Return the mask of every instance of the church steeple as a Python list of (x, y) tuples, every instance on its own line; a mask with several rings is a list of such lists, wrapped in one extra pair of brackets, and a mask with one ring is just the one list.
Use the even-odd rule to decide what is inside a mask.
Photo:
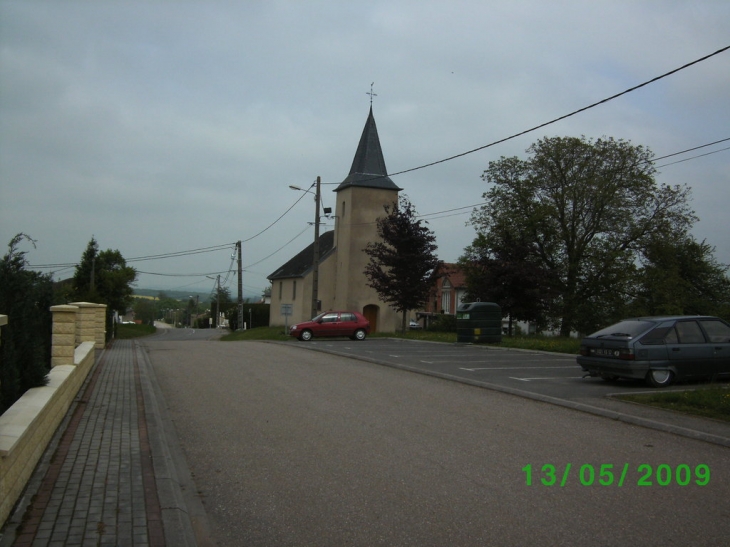
[(352, 186), (383, 189), (401, 191), (387, 175), (387, 171), (380, 143), (371, 105), (368, 117), (360, 139), (356, 153), (349, 174), (341, 184), (336, 188), (335, 193)]

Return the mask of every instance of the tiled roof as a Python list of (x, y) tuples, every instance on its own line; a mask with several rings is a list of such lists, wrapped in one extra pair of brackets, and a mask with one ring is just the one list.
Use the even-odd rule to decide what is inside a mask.
[(396, 190), (400, 190), (388, 176), (373, 114), (371, 107), (349, 174), (344, 180), (334, 191), (336, 192), (352, 186)]
[(464, 274), (457, 264), (451, 263), (443, 263), (441, 266), (440, 277), (447, 277), (452, 286), (456, 288), (465, 287), (466, 283)]
[[(312, 268), (313, 264), (313, 253), (314, 241), (312, 243), (278, 269), (266, 278), (270, 281), (280, 279), (298, 277), (302, 277), (308, 273)], [(334, 231), (328, 231), (320, 235), (319, 241), (320, 253), (320, 263), (334, 250)]]

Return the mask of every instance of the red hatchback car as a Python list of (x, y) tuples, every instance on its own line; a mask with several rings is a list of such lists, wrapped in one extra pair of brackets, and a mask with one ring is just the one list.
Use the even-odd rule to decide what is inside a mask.
[(296, 324), (290, 327), (290, 335), (304, 341), (308, 341), (315, 337), (334, 337), (347, 336), (354, 340), (364, 340), (370, 331), (370, 323), (363, 315), (357, 312), (343, 311), (329, 311), (321, 314), (309, 321)]

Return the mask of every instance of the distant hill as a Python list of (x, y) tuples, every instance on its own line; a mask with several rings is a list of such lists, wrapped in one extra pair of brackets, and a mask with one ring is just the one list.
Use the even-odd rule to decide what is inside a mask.
[[(154, 299), (158, 297), (160, 293), (164, 293), (167, 297), (183, 301), (187, 300), (192, 296), (194, 299), (197, 295), (201, 303), (206, 302), (210, 302), (211, 294), (210, 292), (202, 292), (156, 289), (134, 288), (134, 296)], [(244, 301), (257, 302), (261, 299), (260, 295), (247, 294), (244, 292), (243, 297)], [(236, 300), (237, 296), (235, 293), (231, 295), (234, 301)]]
[(206, 292), (182, 291), (168, 290), (152, 289), (134, 288), (134, 296), (148, 298), (157, 298), (162, 293), (168, 297), (178, 300), (188, 300), (191, 296), (194, 297), (198, 296), (201, 303), (210, 301), (210, 293)]

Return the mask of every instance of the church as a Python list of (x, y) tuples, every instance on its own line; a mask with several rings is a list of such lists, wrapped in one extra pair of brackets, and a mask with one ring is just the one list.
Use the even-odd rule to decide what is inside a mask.
[(335, 228), (320, 235), (318, 269), (314, 268), (314, 242), (268, 276), (271, 286), (270, 325), (290, 325), (311, 319), (313, 282), (314, 276), (318, 276), (317, 291), (320, 311), (359, 311), (371, 322), (371, 332), (393, 332), (399, 329), (401, 318), (389, 305), (381, 301), (377, 292), (369, 286), (364, 271), (370, 257), (363, 251), (367, 244), (378, 240), (376, 219), (385, 216), (384, 206), (397, 203), (400, 189), (388, 176), (371, 106), (348, 176), (336, 187)]

